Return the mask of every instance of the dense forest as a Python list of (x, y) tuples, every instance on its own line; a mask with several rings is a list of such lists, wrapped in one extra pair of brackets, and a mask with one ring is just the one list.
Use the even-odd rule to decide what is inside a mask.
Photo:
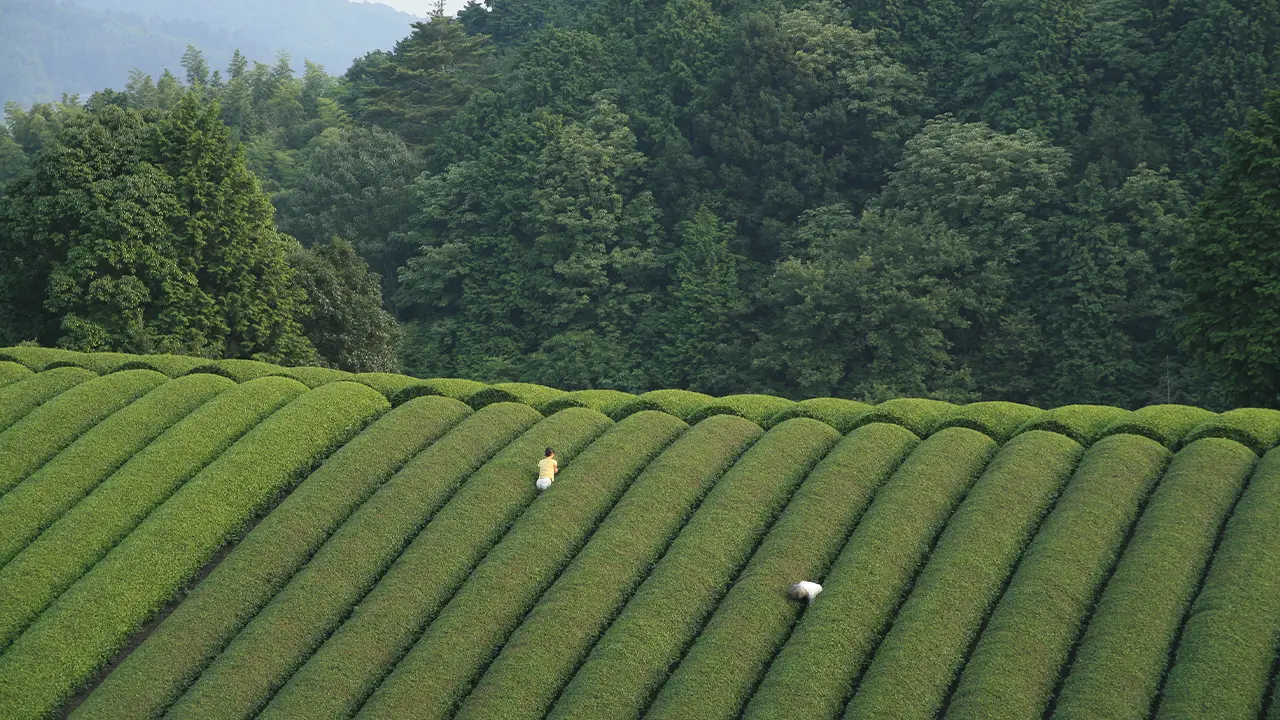
[(280, 51), (321, 64), (338, 73), (347, 69), (353, 58), (375, 48), (388, 47), (410, 30), (413, 17), (379, 4), (352, 3), (347, 0), (220, 0), (211, 3), (198, 0), (0, 0), (0, 101), (24, 104), (57, 100), (64, 94), (88, 94), (100, 88), (121, 85), (133, 69), (158, 75), (167, 67), (176, 68), (188, 44), (198, 46), (210, 61), (224, 67), (237, 49), (250, 58), (269, 62)]
[(877, 400), (898, 396), (1059, 404), (1280, 404), (1280, 245), (1280, 99), (1271, 94), (1280, 60), (1280, 3), (1236, 0), (911, 0), (897, 3), (758, 0), (490, 0), (418, 24), (394, 48), (360, 57), (341, 78), (313, 65), (249, 63), (241, 54), (217, 73), (192, 49), (174, 74), (135, 74), (124, 89), (9, 113), (0, 138), (0, 293), (0, 344), (25, 340), (79, 349), (187, 353), (549, 384), (569, 389), (682, 387), (717, 394), (748, 392)]

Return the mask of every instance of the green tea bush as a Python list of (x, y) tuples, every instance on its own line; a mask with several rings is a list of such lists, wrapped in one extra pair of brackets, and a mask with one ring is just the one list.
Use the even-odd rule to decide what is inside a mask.
[(948, 414), (938, 423), (938, 429), (949, 427), (964, 427), (983, 433), (1002, 445), (1012, 439), (1020, 429), (1043, 415), (1046, 411), (1035, 407), (1009, 402), (980, 402), (957, 407)]
[(1102, 717), (1147, 717), (1154, 702), (1184, 618), (1192, 602), (1226, 516), (1257, 459), (1250, 450), (1233, 441), (1215, 438), (1198, 441), (1175, 455), (1137, 524), (1136, 529), (1101, 597), (1057, 700), (1055, 718), (1087, 720)]
[(921, 443), (880, 489), (823, 582), (824, 591), (804, 613), (787, 643), (782, 647), (745, 711), (744, 718), (836, 718), (917, 572), (959, 502), (995, 452), (995, 442), (981, 433), (963, 428), (950, 428), (937, 432)]
[(81, 436), (99, 423), (169, 379), (158, 372), (138, 370), (119, 373), (86, 381), (69, 388), (31, 412), (0, 433), (0, 495), (7, 493)]
[[(36, 620), (0, 657), (0, 716), (14, 720), (44, 717), (56, 711), (127, 643), (134, 632), (160, 610), (249, 519), (302, 478), (312, 467), (388, 408), (384, 398), (365, 386), (337, 382), (304, 395), (256, 428), (173, 496)], [(122, 377), (122, 372), (101, 380)]]
[(1171, 450), (1178, 450), (1181, 446), (1181, 440), (1195, 427), (1217, 416), (1213, 413), (1200, 408), (1177, 405), (1152, 405), (1137, 410), (1111, 424), (1103, 431), (1103, 435), (1111, 435), (1125, 433), (1147, 437), (1160, 443)]
[[(1199, 596), (1195, 599), (1178, 647), (1177, 656), (1161, 694), (1157, 717), (1163, 720), (1253, 720), (1264, 716), (1264, 703), (1270, 684), (1276, 648), (1280, 640), (1280, 451), (1272, 450), (1261, 460), (1228, 523)], [(1274, 706), (1267, 717), (1277, 716)]]
[[(171, 426), (229, 387), (235, 387), (233, 382), (216, 376), (202, 375), (162, 383), (133, 403), (119, 410), (88, 431), (11, 491), (0, 497), (0, 567), (5, 564), (61, 515)], [(0, 633), (0, 648), (7, 644)]]
[(1003, 591), (1004, 582), (1084, 451), (1075, 441), (1058, 434), (1034, 431), (1017, 437), (1002, 448), (954, 514), (875, 655), (843, 717), (850, 718), (893, 717), (936, 717), (979, 631)]
[[(169, 711), (173, 718), (215, 717), (220, 718), (253, 717), (284, 682), (338, 626), (420, 530), (447, 503), (462, 484), (491, 457), (535, 424), (540, 416), (529, 407), (517, 404), (500, 404), (471, 416), (450, 433), (418, 455), (358, 508), (274, 598), (236, 636)], [(591, 436), (595, 428), (588, 426), (583, 434)]]
[(792, 630), (804, 606), (789, 599), (784, 592), (795, 581), (824, 577), (875, 493), (919, 442), (915, 435), (898, 426), (878, 423), (863, 426), (845, 437), (810, 474), (797, 491), (737, 581), (721, 603), (647, 713), (650, 718), (738, 718), (767, 667)]
[(244, 382), (266, 376), (280, 376), (283, 368), (279, 366), (263, 362), (243, 359), (227, 359), (221, 360), (209, 361), (193, 369), (191, 373), (202, 373), (217, 374), (239, 382)]
[(1040, 717), (1050, 701), (1064, 664), (1098, 593), (1109, 576), (1142, 503), (1156, 483), (1171, 453), (1156, 441), (1132, 435), (1116, 435), (1100, 440), (1087, 451), (1074, 475), (1024, 555), (963, 670), (946, 717), (966, 720)]
[(566, 466), (560, 478), (519, 520), (476, 569), (364, 706), (361, 713), (368, 718), (445, 717), (452, 713), (486, 665), (495, 657), (506, 639), (582, 546), (637, 475), (688, 427), (681, 421), (661, 413), (641, 413), (625, 419), (589, 447), (575, 462)]
[(1280, 443), (1280, 410), (1248, 408), (1232, 410), (1207, 419), (1194, 427), (1182, 438), (1181, 444), (1185, 446), (1204, 438), (1223, 438), (1233, 440), (1246, 446), (1259, 455), (1263, 455)]
[(63, 363), (67, 366), (84, 367), (75, 363), (84, 359), (84, 353), (54, 348), (30, 347), (23, 346), (0, 349), (0, 360), (13, 362), (21, 364), (38, 373), (47, 369), (50, 364), (57, 362)]
[(606, 628), (717, 480), (763, 433), (754, 423), (732, 416), (717, 416), (696, 425), (668, 448), (642, 472), (577, 557), (536, 604), (469, 695), (457, 716), (460, 720), (518, 718), (544, 714), (591, 648), (592, 643)]
[(703, 405), (688, 416), (687, 420), (691, 425), (714, 415), (737, 415), (763, 426), (769, 418), (794, 405), (794, 401), (769, 395), (733, 395), (719, 398)]
[(334, 382), (355, 381), (355, 376), (351, 373), (334, 369), (311, 367), (297, 367), (295, 368), (281, 368), (270, 374), (276, 376), (287, 377), (297, 380), (312, 389)]
[(138, 369), (148, 369), (158, 371), (172, 378), (176, 378), (190, 374), (199, 367), (208, 363), (207, 359), (189, 356), (171, 355), (149, 355), (145, 356), (127, 356), (131, 359), (116, 366), (111, 372)]
[(920, 437), (926, 437), (934, 432), (942, 421), (957, 409), (955, 405), (937, 400), (904, 398), (886, 401), (871, 408), (855, 422), (859, 425), (877, 422), (894, 424), (904, 427)]
[(570, 407), (585, 407), (593, 409), (617, 420), (622, 418), (617, 416), (620, 410), (637, 399), (636, 395), (616, 390), (582, 390), (569, 393), (565, 396), (552, 400), (540, 409), (546, 416)]
[(844, 435), (858, 426), (858, 421), (870, 410), (871, 406), (857, 401), (834, 398), (820, 398), (797, 402), (779, 411), (767, 418), (764, 425), (767, 429), (793, 418), (811, 418), (828, 424)]
[(525, 383), (500, 383), (491, 386), (495, 389), (509, 393), (517, 399), (517, 401), (530, 406), (542, 413), (547, 414), (544, 409), (549, 403), (566, 397), (570, 394), (565, 391), (540, 385)]
[(96, 563), (188, 479), (192, 477), (265, 418), (305, 391), (298, 383), (272, 377), (239, 385), (218, 376), (203, 375), (195, 377), (212, 378), (233, 386), (194, 411), (137, 454), (0, 570), (0, 646), (7, 646), (34, 618)]
[(661, 411), (687, 421), (703, 406), (715, 400), (710, 395), (685, 390), (667, 389), (647, 392), (619, 407), (613, 416), (616, 421), (641, 411), (650, 410)]
[(828, 425), (808, 419), (796, 419), (775, 427), (750, 449), (713, 489), (587, 657), (551, 711), (549, 718), (640, 716), (682, 656), (801, 483), (841, 437)]
[(0, 432), (6, 430), (38, 407), (77, 385), (98, 378), (92, 372), (78, 368), (61, 368), (36, 374), (0, 388)]
[(1070, 405), (1047, 411), (1026, 423), (1018, 431), (1019, 433), (1034, 430), (1040, 430), (1064, 434), (1087, 448), (1106, 435), (1107, 428), (1128, 418), (1131, 412), (1117, 407), (1089, 405)]
[(124, 663), (114, 671), (76, 713), (77, 717), (159, 716), (246, 624), (314, 554), (345, 520), (399, 470), (433, 443), (446, 443), (456, 450), (460, 447), (446, 436), (456, 438), (457, 427), (472, 414), (469, 408), (456, 400), (424, 397), (391, 410), (331, 456), (250, 533)]
[(0, 389), (11, 384), (31, 377), (34, 373), (25, 366), (18, 363), (7, 361), (0, 361)]
[[(352, 715), (415, 641), (453, 594), (534, 497), (535, 460), (547, 444), (555, 442), (559, 459), (567, 465), (610, 425), (608, 419), (587, 409), (559, 413), (533, 426), (469, 478), (453, 498), (431, 520), (337, 630), (290, 679), (258, 717), (263, 718), (289, 718), (305, 715), (344, 717)], [(538, 414), (524, 406), (518, 406), (535, 421)]]

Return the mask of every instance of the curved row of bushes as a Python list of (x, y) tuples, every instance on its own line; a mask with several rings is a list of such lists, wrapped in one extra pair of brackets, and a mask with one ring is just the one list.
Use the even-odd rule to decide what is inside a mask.
[(539, 457), (546, 445), (555, 444), (560, 462), (569, 463), (606, 429), (610, 421), (590, 411), (576, 410), (551, 416), (525, 433), (469, 478), (448, 505), (441, 509), (334, 633), (289, 680), (262, 713), (259, 718), (346, 717), (352, 715), (407, 652), (476, 567), (534, 499), (533, 469), (529, 459)]
[(821, 421), (844, 433), (873, 422), (896, 424), (923, 438), (948, 427), (964, 427), (983, 433), (1000, 443), (1031, 430), (1045, 430), (1065, 435), (1087, 447), (1102, 438), (1122, 433), (1148, 437), (1174, 451), (1202, 438), (1218, 437), (1235, 440), (1261, 455), (1280, 444), (1280, 411), (1245, 408), (1217, 414), (1199, 408), (1176, 405), (1153, 405), (1133, 412), (1109, 406), (1075, 405), (1048, 410), (1007, 402), (982, 402), (959, 406), (929, 399), (896, 399), (873, 406), (851, 400), (825, 398), (797, 401), (766, 395), (737, 395), (718, 398), (683, 390), (657, 390), (638, 395), (612, 390), (567, 391), (526, 383), (487, 384), (462, 379), (421, 379), (386, 373), (355, 374), (323, 368), (288, 368), (250, 360), (210, 360), (180, 356), (141, 356), (112, 353), (83, 353), (47, 348), (20, 347), (0, 349), (0, 396), (36, 378), (22, 376), (17, 364), (41, 376), (50, 369), (83, 368), (100, 375), (146, 368), (175, 378), (194, 373), (219, 374), (241, 383), (266, 376), (290, 377), (312, 388), (333, 382), (348, 381), (364, 384), (383, 394), (394, 406), (420, 396), (442, 396), (460, 400), (475, 409), (501, 402), (522, 402), (546, 416), (572, 406), (593, 409), (617, 421), (646, 410), (665, 412), (692, 424), (712, 415), (735, 415), (752, 421), (767, 430), (786, 420), (803, 417)]
[(781, 648), (743, 714), (744, 718), (802, 717), (817, 720), (838, 716), (903, 597), (954, 510), (995, 453), (996, 443), (982, 434), (963, 428), (950, 428), (922, 441), (882, 486), (821, 584), (825, 587), (817, 602), (805, 611), (787, 643)]
[[(312, 557), (319, 548), (354, 511), (426, 447), (455, 431), (472, 412), (464, 404), (434, 397), (408, 403), (384, 415), (326, 460), (247, 536), (99, 687), (75, 713), (78, 718), (157, 717), (199, 676), (200, 672)], [(273, 379), (261, 379), (241, 387), (247, 387)]]
[(256, 428), (182, 488), (42, 614), (0, 657), (0, 705), (12, 720), (44, 718), (53, 713), (119, 652), (138, 629), (168, 603), (242, 526), (389, 407), (384, 397), (359, 384), (337, 383), (303, 395)]
[(368, 718), (448, 718), (520, 622), (583, 545), (633, 481), (658, 455), (687, 429), (686, 424), (662, 413), (641, 413), (618, 423), (589, 447), (522, 516), (476, 569), (362, 708), (361, 715)]

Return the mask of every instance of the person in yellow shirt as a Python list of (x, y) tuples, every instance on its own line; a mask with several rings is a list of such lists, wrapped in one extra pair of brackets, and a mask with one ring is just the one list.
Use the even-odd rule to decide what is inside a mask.
[(557, 461), (555, 459), (555, 451), (551, 448), (546, 448), (545, 456), (539, 463), (539, 476), (536, 482), (536, 487), (539, 493), (543, 492), (549, 488), (559, 470)]

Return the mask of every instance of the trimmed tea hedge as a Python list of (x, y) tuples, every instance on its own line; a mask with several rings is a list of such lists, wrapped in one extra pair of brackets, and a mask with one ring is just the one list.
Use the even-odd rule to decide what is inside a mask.
[(896, 717), (933, 717), (939, 712), (975, 638), (1003, 589), (1004, 582), (1082, 454), (1082, 448), (1066, 436), (1038, 431), (1021, 435), (1002, 448), (951, 519), (875, 656), (844, 714), (846, 718)]
[(509, 393), (516, 398), (518, 402), (524, 403), (545, 414), (544, 408), (552, 402), (566, 397), (570, 394), (565, 391), (540, 385), (527, 383), (501, 383), (491, 386), (495, 389)]
[(945, 402), (928, 399), (894, 399), (873, 406), (856, 421), (858, 425), (879, 422), (894, 424), (904, 427), (920, 437), (926, 437), (934, 432), (942, 421), (957, 409), (957, 406)]
[(995, 443), (983, 434), (964, 428), (949, 428), (936, 433), (920, 444), (882, 487), (824, 581), (824, 591), (801, 617), (792, 635), (770, 667), (745, 712), (746, 718), (835, 718), (843, 708), (859, 676), (932, 545), (959, 502), (995, 452)]
[[(266, 378), (230, 388), (193, 412), (140, 452), (0, 570), (0, 646), (7, 646), (37, 615), (108, 552), (183, 483), (215, 459), (235, 441), (305, 390), (295, 382)], [(225, 384), (232, 381), (216, 378)]]
[[(232, 382), (215, 376), (204, 375), (163, 383), (136, 401), (113, 414), (91, 429), (7, 494), (0, 496), (0, 566), (4, 565), (61, 515), (171, 426), (224, 390), (235, 386)], [(7, 643), (0, 639), (0, 647)]]
[(632, 480), (687, 427), (682, 421), (662, 413), (641, 413), (625, 419), (589, 447), (573, 464), (567, 465), (556, 483), (527, 511), (475, 571), (363, 707), (361, 715), (368, 718), (445, 717), (452, 713), (484, 668), (540, 596), (583, 545)]
[[(534, 425), (541, 416), (523, 404), (501, 404), (474, 415), (441, 440), (419, 454), (364, 502), (269, 603), (243, 628), (167, 714), (174, 718), (213, 717), (221, 718), (252, 717), (345, 618), (424, 525), (446, 504), (466, 479), (496, 453)], [(582, 430), (589, 436), (597, 430), (589, 425)], [(461, 409), (452, 410), (460, 418)]]
[(1046, 411), (1030, 406), (1007, 402), (979, 402), (955, 408), (939, 422), (938, 429), (949, 427), (965, 427), (982, 433), (1002, 444), (1013, 438), (1019, 430), (1044, 415)]
[(68, 389), (25, 416), (0, 434), (0, 496), (8, 492), (86, 432), (113, 414), (169, 379), (158, 372), (138, 370), (120, 373), (86, 381)]
[(674, 443), (643, 471), (581, 552), (532, 609), (468, 697), (457, 717), (490, 720), (544, 715), (591, 648), (591, 644), (603, 632), (719, 477), (763, 434), (758, 425), (734, 416), (718, 416), (698, 424)]
[(769, 418), (795, 405), (794, 401), (767, 395), (734, 395), (720, 398), (706, 404), (688, 416), (687, 421), (692, 424), (716, 415), (737, 415), (763, 426)]
[(1192, 428), (1182, 439), (1182, 444), (1187, 445), (1204, 438), (1223, 438), (1233, 440), (1244, 445), (1260, 455), (1264, 454), (1280, 443), (1280, 411), (1275, 410), (1250, 408), (1233, 410), (1211, 417)]
[(473, 475), (444, 508), (435, 516), (337, 630), (290, 680), (259, 717), (291, 718), (306, 714), (339, 717), (352, 715), (412, 645), (469, 574), (533, 499), (537, 459), (546, 445), (555, 442), (560, 460), (566, 466), (610, 425), (606, 419), (590, 410), (559, 413), (533, 427)]
[(843, 435), (858, 427), (860, 419), (870, 410), (871, 406), (857, 401), (833, 398), (818, 398), (794, 403), (767, 418), (765, 428), (771, 428), (787, 420), (797, 418), (811, 418), (830, 425)]
[(269, 376), (284, 376), (285, 368), (267, 363), (252, 360), (238, 359), (228, 359), (208, 362), (193, 369), (190, 373), (205, 373), (222, 375), (238, 382), (243, 382)]
[(621, 419), (618, 415), (619, 411), (629, 403), (637, 400), (637, 395), (615, 390), (583, 390), (568, 393), (547, 403), (539, 410), (545, 414), (549, 415), (571, 407), (586, 407), (602, 413), (616, 420)]
[(898, 426), (876, 423), (857, 429), (838, 444), (805, 480), (728, 594), (657, 697), (646, 718), (738, 718), (767, 667), (791, 631), (804, 606), (789, 599), (781, 590), (800, 580), (823, 578), (875, 493), (919, 441), (914, 434)]
[(333, 369), (309, 367), (301, 367), (299, 368), (285, 368), (272, 374), (278, 376), (287, 377), (297, 380), (312, 389), (334, 382), (355, 381), (355, 376), (351, 373)]
[(839, 440), (839, 434), (824, 424), (808, 419), (796, 419), (777, 426), (756, 443), (714, 488), (588, 656), (551, 711), (549, 718), (572, 718), (614, 716), (637, 717), (642, 714), (748, 560), (798, 486)]
[[(159, 716), (195, 679), (202, 669), (313, 555), (339, 525), (391, 477), (432, 443), (452, 446), (471, 411), (461, 402), (440, 398), (414, 400), (386, 414), (329, 458), (254, 529), (147, 639), (76, 712), (77, 717)], [(501, 427), (481, 427), (478, 435), (503, 437)]]
[(0, 388), (0, 432), (6, 430), (40, 406), (68, 390), (80, 384), (96, 378), (94, 374), (89, 371), (78, 368), (62, 368), (40, 373)]
[(14, 362), (21, 364), (38, 373), (47, 369), (50, 364), (56, 362), (73, 362), (82, 358), (84, 354), (72, 351), (53, 348), (19, 346), (0, 349), (0, 360)]
[(1040, 717), (1051, 700), (1064, 664), (1101, 587), (1109, 576), (1142, 503), (1158, 479), (1171, 453), (1156, 441), (1131, 435), (1115, 435), (1099, 441), (1086, 453), (1075, 474), (1025, 554), (964, 669), (949, 708), (947, 718), (985, 720)]
[(18, 363), (7, 361), (0, 361), (0, 388), (15, 382), (26, 379), (32, 376), (33, 372), (24, 366)]
[(1222, 525), (1257, 458), (1248, 448), (1227, 439), (1205, 439), (1192, 444), (1174, 457), (1139, 521), (1135, 531), (1100, 599), (1057, 701), (1055, 718), (1087, 720), (1102, 717), (1147, 717), (1169, 663), (1173, 645), (1199, 585)]
[(1157, 718), (1173, 720), (1254, 720), (1262, 716), (1277, 646), (1280, 642), (1280, 451), (1272, 450), (1262, 459), (1228, 522), (1203, 587), (1195, 601), (1178, 646), (1176, 659), (1163, 689)]
[(1216, 417), (1214, 413), (1199, 408), (1177, 405), (1152, 405), (1135, 411), (1113, 423), (1104, 430), (1103, 435), (1111, 435), (1125, 433), (1147, 437), (1160, 443), (1171, 450), (1177, 450), (1182, 444), (1182, 439), (1195, 427)]
[(111, 372), (136, 369), (149, 369), (159, 371), (173, 379), (190, 374), (200, 366), (208, 363), (206, 359), (187, 356), (171, 355), (151, 355), (147, 356), (135, 356), (130, 360), (115, 367)]
[(620, 419), (645, 410), (656, 410), (670, 414), (687, 421), (703, 406), (716, 400), (711, 396), (686, 390), (668, 389), (647, 392), (618, 408), (615, 419)]
[(1040, 430), (1064, 434), (1086, 447), (1090, 446), (1106, 435), (1106, 429), (1129, 418), (1131, 412), (1117, 407), (1090, 405), (1070, 405), (1047, 411), (1023, 425), (1018, 432), (1026, 432), (1032, 430)]
[(54, 712), (120, 650), (132, 634), (170, 600), (239, 528), (327, 454), (343, 444), (388, 406), (384, 398), (366, 387), (350, 383), (337, 383), (309, 392), (255, 429), (212, 465), (187, 484), (67, 592), (0, 656), (0, 716), (13, 719), (42, 718)]

